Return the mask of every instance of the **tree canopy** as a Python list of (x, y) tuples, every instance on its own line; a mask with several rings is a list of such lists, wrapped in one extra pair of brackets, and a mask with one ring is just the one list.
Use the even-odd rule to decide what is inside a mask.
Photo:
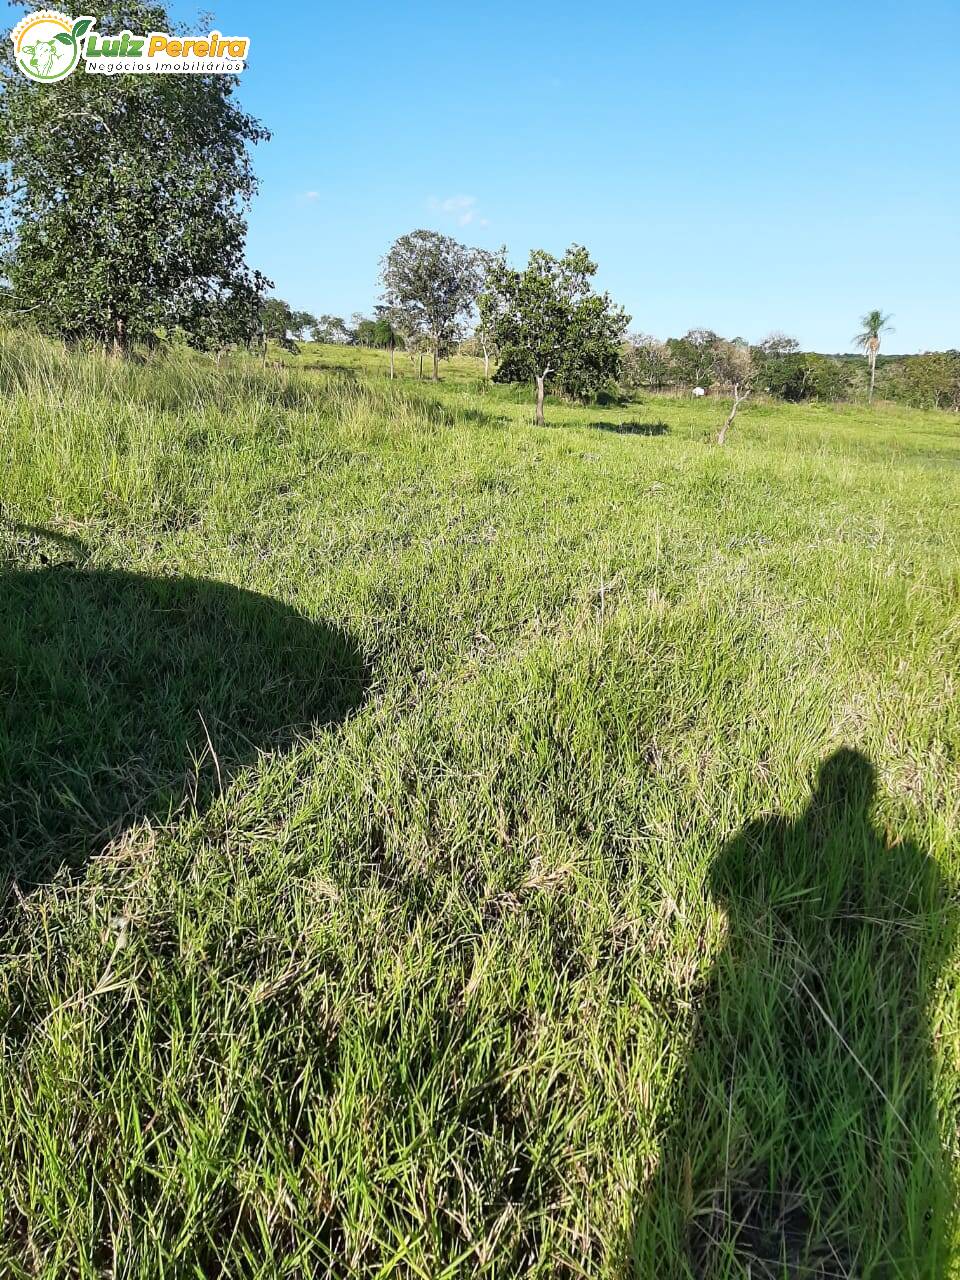
[(363, 318), (358, 324), (354, 332), (354, 339), (359, 345), (371, 348), (384, 349), (395, 347), (400, 339), (387, 315), (382, 314), (372, 318)]
[(433, 378), (439, 378), (439, 357), (446, 353), (462, 332), (464, 323), (473, 309), (482, 281), (482, 267), (477, 252), (438, 232), (420, 229), (402, 236), (393, 244), (382, 262), (381, 275), (384, 291), (383, 302), (385, 314), (403, 315), (416, 332), (429, 338), (433, 355)]
[(540, 249), (531, 252), (526, 270), (511, 269), (503, 254), (490, 261), (485, 288), (479, 301), (481, 322), (501, 351), (497, 381), (533, 381), (536, 386), (536, 422), (543, 424), (543, 399), (548, 378), (556, 390), (577, 397), (587, 397), (617, 375), (620, 361), (620, 346), (629, 318), (607, 295), (594, 292), (590, 282), (598, 269), (585, 248), (573, 244), (561, 260)]
[(879, 309), (872, 309), (860, 318), (861, 330), (853, 339), (854, 344), (864, 351), (868, 361), (869, 373), (869, 401), (872, 402), (875, 386), (876, 362), (881, 343), (881, 335), (885, 332), (892, 332), (892, 327), (889, 322), (893, 317)]
[(760, 352), (765, 356), (783, 356), (797, 354), (800, 350), (800, 344), (797, 339), (779, 330), (774, 330), (765, 336), (757, 345)]
[[(178, 327), (204, 345), (229, 316), (229, 329), (256, 314), (248, 299), (267, 283), (245, 265), (246, 208), (256, 186), (248, 147), (270, 136), (263, 126), (234, 102), (235, 78), (227, 75), (72, 75), (52, 89), (29, 81), (13, 66), (11, 41), (3, 39), (0, 55), (0, 198), (4, 239), (2, 251), (16, 312), (32, 314), (38, 327), (68, 339), (93, 339), (122, 352), (133, 339)], [(95, 1), (83, 9), (109, 30), (170, 30), (170, 20), (162, 5), (134, 0)]]

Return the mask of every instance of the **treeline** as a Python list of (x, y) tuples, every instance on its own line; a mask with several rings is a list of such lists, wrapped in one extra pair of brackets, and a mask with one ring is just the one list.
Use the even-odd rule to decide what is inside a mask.
[[(392, 375), (396, 350), (431, 355), (432, 377), (439, 378), (441, 360), (465, 345), (483, 360), (483, 377), (528, 384), (535, 402), (535, 421), (543, 422), (545, 395), (587, 400), (603, 391), (722, 390), (733, 398), (732, 412), (749, 396), (768, 393), (789, 400), (839, 400), (882, 395), (917, 405), (960, 409), (960, 356), (954, 351), (886, 360), (878, 352), (891, 318), (878, 309), (865, 314), (855, 341), (866, 359), (856, 361), (802, 352), (795, 340), (777, 332), (755, 344), (700, 328), (666, 341), (628, 335), (629, 318), (610, 296), (592, 288), (597, 268), (584, 246), (571, 245), (561, 258), (535, 248), (522, 268), (510, 265), (506, 255), (469, 247), (433, 230), (417, 229), (397, 238), (380, 263), (381, 296), (371, 316), (314, 315), (269, 295), (270, 282), (246, 261), (246, 213), (257, 186), (250, 150), (270, 137), (265, 127), (236, 103), (237, 81), (231, 77), (70, 76), (53, 91), (20, 75), (6, 39), (0, 48), (0, 323), (34, 326), (69, 343), (99, 345), (122, 357), (133, 350), (180, 342), (219, 355), (232, 348), (294, 347), (305, 339), (388, 348)], [(162, 4), (128, 0), (123, 18), (131, 27), (158, 30), (170, 24)]]
[(880, 358), (878, 362), (878, 389), (884, 398), (923, 408), (937, 408), (960, 412), (960, 350), (949, 350), (944, 352), (930, 352), (914, 355)]
[(289, 350), (299, 342), (306, 341), (380, 349), (386, 349), (397, 342), (398, 336), (390, 321), (383, 316), (368, 317), (355, 312), (348, 321), (342, 317), (330, 314), (314, 315), (308, 311), (296, 309), (280, 298), (270, 297), (263, 301), (260, 314), (262, 336)]
[[(777, 331), (752, 345), (741, 338), (724, 339), (708, 328), (696, 328), (679, 337), (663, 340), (647, 335), (628, 335), (620, 350), (619, 370), (609, 389), (628, 393), (688, 393), (699, 386), (705, 393), (730, 391), (730, 346), (738, 347), (750, 357), (750, 379), (758, 392), (790, 402), (814, 401), (853, 402), (868, 397), (870, 367), (860, 356), (803, 352), (797, 340)], [(405, 342), (385, 314), (367, 317), (355, 312), (349, 321), (334, 315), (311, 316), (277, 299), (268, 299), (264, 308), (265, 333), (272, 340), (285, 345), (304, 340), (384, 350), (402, 344), (407, 349), (429, 350), (429, 341)], [(877, 357), (876, 384), (880, 397), (920, 408), (937, 408), (960, 412), (960, 350)], [(479, 328), (467, 326), (459, 337), (441, 351), (490, 360), (491, 344)]]
[[(821, 354), (801, 351), (799, 341), (782, 333), (773, 333), (754, 345), (736, 337), (731, 341), (749, 353), (755, 390), (788, 401), (857, 401), (869, 396), (869, 364), (857, 356)], [(661, 340), (645, 335), (632, 335), (622, 349), (621, 384), (627, 391), (652, 391), (727, 390), (727, 341), (707, 328), (689, 330), (683, 337)], [(918, 407), (960, 411), (960, 350), (876, 358), (876, 388), (881, 397)]]

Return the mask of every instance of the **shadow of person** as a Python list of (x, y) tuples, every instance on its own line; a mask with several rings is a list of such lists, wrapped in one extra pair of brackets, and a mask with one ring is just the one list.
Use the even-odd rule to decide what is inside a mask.
[(165, 820), (187, 800), (202, 804), (263, 750), (283, 748), (318, 726), (339, 721), (361, 702), (366, 679), (364, 660), (354, 639), (335, 626), (311, 621), (285, 605), (251, 592), (213, 581), (61, 566), (0, 572), (0, 900), (7, 901), (12, 881), (23, 894), (56, 874), (65, 863), (75, 868), (128, 826), (149, 815)]
[(661, 1159), (634, 1227), (635, 1275), (732, 1277), (941, 1276), (953, 1187), (938, 1125), (928, 1011), (933, 987), (956, 934), (955, 904), (934, 861), (908, 841), (888, 844), (870, 821), (876, 774), (867, 757), (845, 748), (824, 762), (809, 807), (795, 823), (779, 817), (753, 823), (723, 849), (712, 870), (711, 889), (728, 913), (728, 937), (700, 999), (693, 1049), (670, 1122), (660, 1144)]

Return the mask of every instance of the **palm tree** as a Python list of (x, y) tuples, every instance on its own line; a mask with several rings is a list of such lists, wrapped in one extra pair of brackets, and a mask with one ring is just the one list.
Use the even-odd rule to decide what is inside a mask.
[(886, 315), (879, 309), (872, 309), (859, 320), (863, 328), (862, 332), (855, 336), (853, 341), (867, 356), (870, 371), (869, 402), (873, 400), (875, 377), (876, 361), (880, 346), (880, 335), (884, 332), (894, 332), (889, 322), (892, 315)]

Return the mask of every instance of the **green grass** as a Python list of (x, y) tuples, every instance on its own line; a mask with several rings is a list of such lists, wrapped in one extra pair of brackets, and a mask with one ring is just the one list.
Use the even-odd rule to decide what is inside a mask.
[(476, 361), (450, 362), (440, 385), (385, 378), (386, 354), (309, 347), (284, 370), (180, 356), (137, 367), (61, 350), (0, 335), (0, 835), (8, 883), (0, 925), (0, 1275), (7, 1277), (422, 1277), (943, 1276), (960, 1274), (950, 1166), (960, 1153), (960, 976), (955, 939), (960, 850), (960, 425), (952, 415), (879, 407), (748, 405), (722, 451), (710, 443), (724, 406), (663, 398), (607, 408), (548, 404), (548, 428), (535, 430), (526, 388), (483, 388)]

